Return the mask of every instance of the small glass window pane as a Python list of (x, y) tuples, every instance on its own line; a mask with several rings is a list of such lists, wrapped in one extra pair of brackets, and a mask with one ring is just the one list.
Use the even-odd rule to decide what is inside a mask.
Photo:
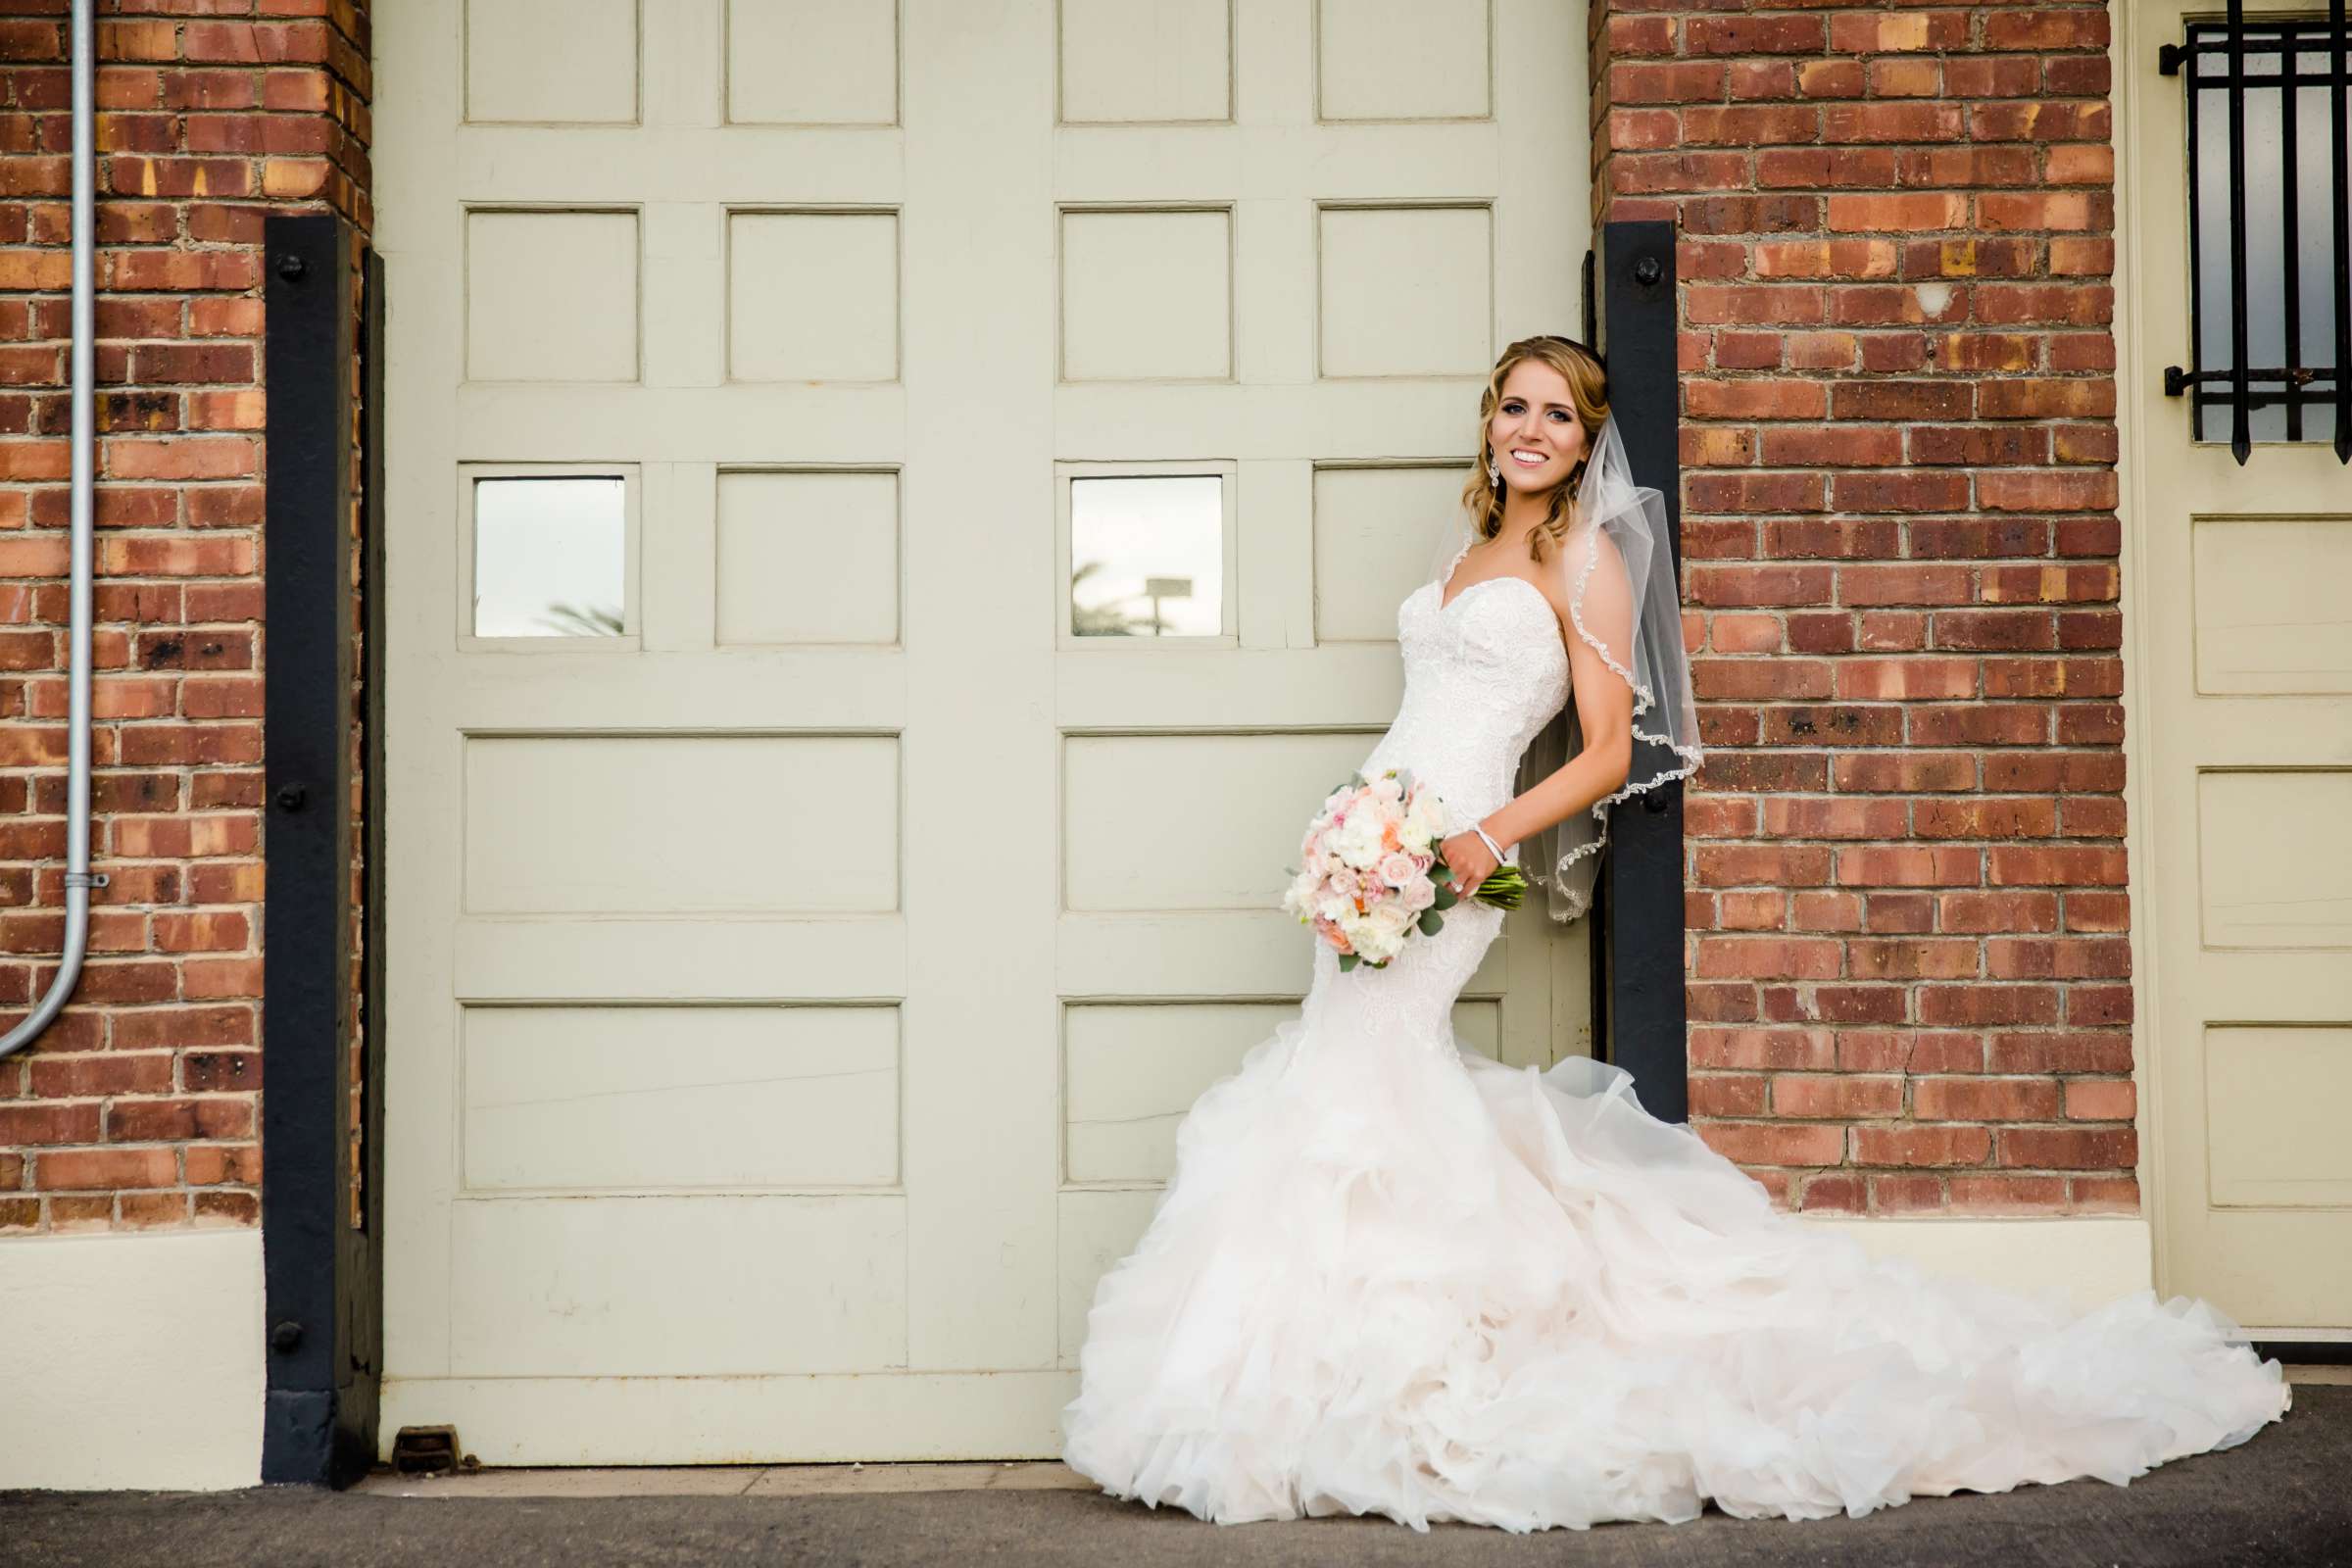
[(614, 637), (624, 633), (625, 572), (625, 482), (617, 476), (484, 477), (474, 485), (474, 566), (473, 634), (482, 637)]
[[(2250, 436), (2255, 441), (2333, 441), (2332, 383), (2294, 387), (2293, 371), (2334, 368), (2333, 235), (2347, 218), (2333, 191), (2330, 119), (2324, 24), (2250, 24), (2245, 35), (2244, 172)], [(2193, 25), (2190, 107), (2196, 225), (2192, 236), (2198, 370), (2227, 371), (2232, 364), (2228, 28), (2223, 25)], [(2227, 444), (2232, 436), (2227, 381), (2204, 385), (2196, 398), (2196, 439)], [(2293, 103), (2295, 204), (2291, 215), (2287, 203), (2287, 95), (2281, 67), (2291, 54), (2297, 74)], [(2298, 319), (2291, 352), (2286, 336), (2290, 275)], [(2299, 432), (2289, 426), (2288, 400), (2300, 403)], [(2289, 51), (2289, 38), (2307, 46)]]
[(1222, 632), (1222, 480), (1217, 474), (1074, 478), (1070, 482), (1071, 553), (1071, 632), (1083, 636), (1216, 636)]

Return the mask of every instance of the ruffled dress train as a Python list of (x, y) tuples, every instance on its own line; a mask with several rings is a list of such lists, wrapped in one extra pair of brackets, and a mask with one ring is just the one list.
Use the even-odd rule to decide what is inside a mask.
[[(2169, 1459), (2241, 1443), (2287, 1407), (2286, 1386), (2209, 1305), (2137, 1292), (2084, 1314), (2056, 1293), (2001, 1290), (1873, 1257), (1852, 1240), (1773, 1208), (1763, 1189), (1687, 1129), (1649, 1116), (1620, 1070), (1578, 1058), (1544, 1069), (1499, 1065), (1454, 1036), (1449, 1008), (1503, 921), (1499, 910), (1468, 904), (1383, 969), (1343, 970), (1320, 944), (1305, 1004), (1198, 1099), (1178, 1129), (1174, 1172), (1137, 1247), (1101, 1279), (1088, 1316), (1077, 1396), (1063, 1410), (1065, 1461), (1112, 1494), (1229, 1522), (1374, 1512), (1418, 1528), (1452, 1519), (1520, 1530), (1695, 1517), (1709, 1500), (1735, 1516), (1857, 1514), (1922, 1494), (2090, 1477), (2123, 1483)], [(1508, 657), (1546, 607), (1532, 591), (1440, 605), (1429, 591), (1404, 605), (1407, 704), (1366, 769), (1405, 760), (1433, 774), (1464, 823), (1500, 803), (1530, 721), (1556, 710), (1566, 671)]]
[(2089, 1477), (2122, 1483), (2168, 1459), (2241, 1443), (2287, 1405), (2278, 1363), (2258, 1361), (2209, 1306), (2139, 1292), (2081, 1314), (2059, 1296), (2001, 1291), (1870, 1256), (1852, 1240), (1774, 1209), (1763, 1189), (1684, 1128), (1650, 1118), (1618, 1069), (1580, 1059), (1511, 1069), (1450, 1039), (1443, 1054), (1393, 1033), (1334, 1038), (1313, 1014), (1286, 1022), (1197, 1102), (1179, 1132), (1178, 1167), (1141, 1246), (1100, 1282), (1082, 1355), (1082, 1393), (1065, 1410), (1066, 1461), (1112, 1493), (1228, 1522), (1373, 1512), (1418, 1527), (1453, 1519), (1518, 1530), (1695, 1517), (1708, 1499), (1735, 1516), (1858, 1514), (1918, 1495)]

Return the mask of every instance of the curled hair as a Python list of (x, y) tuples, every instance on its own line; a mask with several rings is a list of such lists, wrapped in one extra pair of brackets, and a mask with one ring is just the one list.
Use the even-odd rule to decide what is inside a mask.
[(1477, 444), (1480, 455), (1461, 497), (1477, 538), (1490, 541), (1500, 531), (1505, 488), (1499, 479), (1490, 480), (1485, 469), (1489, 461), (1500, 462), (1488, 446), (1488, 430), (1502, 398), (1502, 386), (1510, 371), (1523, 361), (1535, 360), (1558, 372), (1568, 386), (1575, 414), (1586, 434), (1587, 450), (1564, 480), (1549, 494), (1545, 519), (1530, 536), (1530, 558), (1541, 564), (1547, 545), (1558, 545), (1570, 524), (1572, 509), (1591, 455), (1591, 445), (1609, 414), (1606, 365), (1597, 354), (1575, 340), (1553, 335), (1541, 335), (1512, 342), (1497, 359), (1481, 398)]

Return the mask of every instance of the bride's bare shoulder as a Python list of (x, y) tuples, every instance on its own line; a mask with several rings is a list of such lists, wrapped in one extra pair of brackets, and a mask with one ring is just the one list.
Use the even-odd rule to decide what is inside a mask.
[(1572, 640), (1574, 635), (1571, 614), (1571, 605), (1576, 591), (1577, 556), (1572, 540), (1566, 540), (1546, 553), (1544, 561), (1531, 579), (1550, 605), (1561, 625), (1563, 636)]

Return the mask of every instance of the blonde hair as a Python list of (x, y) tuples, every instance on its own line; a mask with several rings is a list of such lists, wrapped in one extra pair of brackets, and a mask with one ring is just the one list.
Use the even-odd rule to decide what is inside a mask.
[(1586, 434), (1587, 450), (1564, 480), (1550, 494), (1545, 519), (1530, 536), (1530, 558), (1542, 564), (1545, 545), (1560, 543), (1569, 525), (1571, 510), (1591, 456), (1591, 445), (1609, 413), (1606, 368), (1600, 358), (1579, 342), (1550, 334), (1516, 340), (1505, 349), (1494, 366), (1481, 399), (1477, 444), (1480, 456), (1461, 499), (1479, 539), (1492, 540), (1500, 531), (1504, 490), (1499, 480), (1489, 480), (1485, 466), (1493, 455), (1488, 446), (1488, 429), (1503, 396), (1501, 388), (1510, 371), (1523, 361), (1535, 360), (1557, 371), (1567, 384), (1577, 417)]

